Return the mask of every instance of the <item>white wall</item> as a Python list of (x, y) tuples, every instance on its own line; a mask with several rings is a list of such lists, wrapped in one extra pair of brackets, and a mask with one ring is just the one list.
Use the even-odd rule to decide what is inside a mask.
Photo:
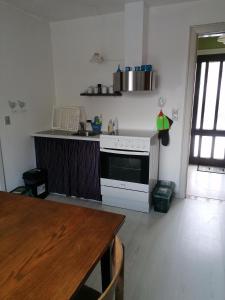
[(0, 139), (0, 191), (5, 191), (5, 181), (4, 172), (4, 168), (2, 156), (1, 141)]
[[(89, 116), (93, 116), (95, 107), (99, 114), (99, 106), (100, 102), (104, 105), (103, 109), (105, 120), (110, 116), (110, 111), (107, 110), (109, 104), (113, 107), (112, 103), (120, 103), (114, 99), (92, 99), (81, 97), (78, 95), (91, 85), (95, 85), (99, 83), (110, 85), (112, 84), (112, 73), (117, 64), (123, 62), (124, 53), (123, 48), (123, 13), (108, 15), (104, 15), (100, 17), (94, 17), (84, 18), (63, 22), (52, 23), (51, 26), (53, 49), (54, 72), (55, 78), (55, 86), (56, 100), (57, 104), (69, 105), (73, 104), (84, 105)], [(94, 52), (99, 51), (104, 55), (106, 62), (99, 65), (89, 62)], [(104, 106), (105, 101), (108, 105)], [(108, 113), (106, 116), (106, 109)]]
[[(164, 96), (167, 100), (164, 112), (170, 116), (172, 108), (179, 108), (179, 121), (174, 123), (170, 132), (171, 142), (169, 147), (161, 147), (160, 164), (160, 178), (176, 181), (178, 194), (179, 192), (179, 184), (183, 122), (185, 116), (184, 109), (186, 78), (187, 71), (189, 34), (190, 26), (224, 21), (225, 2), (221, 0), (215, 1), (204, 0), (202, 1), (156, 7), (149, 10), (149, 39), (148, 44), (149, 62), (153, 64), (160, 76), (160, 82), (158, 90), (152, 93), (127, 95), (116, 98), (82, 98), (78, 94), (90, 85), (99, 83), (110, 84), (112, 80), (111, 74), (115, 69), (118, 62), (124, 62), (123, 19), (123, 12), (115, 14), (85, 18), (70, 21), (51, 23), (56, 99), (57, 104), (68, 105), (75, 104), (84, 106), (89, 117), (102, 113), (105, 123), (105, 129), (109, 118), (118, 116), (120, 128), (150, 129), (155, 128), (155, 120), (158, 110), (157, 103), (159, 96)], [(101, 51), (109, 61), (101, 65), (93, 65), (88, 61), (95, 50)]]
[[(52, 105), (54, 100), (54, 91), (51, 48), (49, 24), (27, 15), (20, 11), (4, 4), (0, 3), (0, 135), (2, 144), (3, 158), (7, 188), (8, 191), (23, 183), (21, 176), (23, 172), (31, 168), (35, 167), (35, 160), (33, 140), (30, 136), (31, 133), (43, 129), (50, 127)], [(27, 108), (25, 112), (12, 113), (8, 105), (8, 100), (14, 101), (18, 99), (27, 102)], [(11, 125), (5, 127), (4, 118), (7, 114), (11, 119)]]
[(167, 99), (167, 105), (165, 110), (169, 115), (171, 108), (179, 108), (179, 122), (174, 123), (171, 132), (171, 145), (167, 148), (163, 148), (161, 152), (160, 171), (161, 177), (168, 179), (173, 177), (179, 188), (180, 178), (180, 165), (182, 154), (181, 150), (183, 129), (185, 114), (184, 110), (185, 92), (187, 77), (187, 70), (189, 43), (189, 38), (190, 26), (220, 22), (225, 20), (225, 1), (204, 1), (165, 6), (151, 9), (150, 14), (149, 50), (150, 59), (159, 71), (161, 77), (160, 94), (165, 95)]

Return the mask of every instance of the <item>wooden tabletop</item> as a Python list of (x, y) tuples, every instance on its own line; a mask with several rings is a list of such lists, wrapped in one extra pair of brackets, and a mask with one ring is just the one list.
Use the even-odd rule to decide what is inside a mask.
[(85, 208), (77, 206), (64, 204), (1, 192), (0, 193), (0, 299), (27, 300), (25, 299), (58, 300), (69, 299), (74, 292), (83, 284), (89, 275), (111, 243), (125, 219), (122, 215)]

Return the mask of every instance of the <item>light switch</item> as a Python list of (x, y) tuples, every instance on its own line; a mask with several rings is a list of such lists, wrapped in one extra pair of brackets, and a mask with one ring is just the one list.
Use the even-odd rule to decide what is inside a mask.
[(10, 116), (5, 116), (4, 120), (5, 118), (5, 125), (11, 125), (11, 123)]
[(178, 109), (172, 109), (172, 120), (174, 121), (178, 121)]
[(158, 100), (158, 106), (162, 108), (163, 107), (164, 107), (166, 103), (166, 99), (164, 97), (160, 97)]

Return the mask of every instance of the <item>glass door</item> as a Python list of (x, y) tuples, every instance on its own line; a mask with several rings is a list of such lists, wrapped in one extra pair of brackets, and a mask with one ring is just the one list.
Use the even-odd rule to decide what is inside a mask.
[(220, 167), (225, 167), (225, 54), (218, 54), (216, 55), (212, 55), (198, 56), (197, 61), (196, 77), (194, 101), (193, 112), (191, 136), (190, 156), (189, 160), (190, 164), (205, 165)]
[(149, 180), (149, 156), (141, 155), (124, 154), (114, 153), (101, 152), (101, 178), (110, 179), (129, 182), (145, 184), (148, 184)]

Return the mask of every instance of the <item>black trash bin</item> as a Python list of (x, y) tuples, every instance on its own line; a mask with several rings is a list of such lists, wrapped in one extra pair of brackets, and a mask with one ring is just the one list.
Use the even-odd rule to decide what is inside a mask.
[(32, 190), (32, 195), (33, 193), (34, 197), (42, 198), (42, 199), (47, 197), (48, 193), (48, 186), (47, 171), (48, 170), (35, 168), (23, 173), (23, 177), (24, 181), (26, 187)]
[(171, 181), (169, 181), (160, 180), (157, 184), (153, 191), (153, 202), (154, 210), (158, 212), (160, 212), (167, 213), (170, 207), (171, 202), (173, 197), (175, 185), (175, 183)]

